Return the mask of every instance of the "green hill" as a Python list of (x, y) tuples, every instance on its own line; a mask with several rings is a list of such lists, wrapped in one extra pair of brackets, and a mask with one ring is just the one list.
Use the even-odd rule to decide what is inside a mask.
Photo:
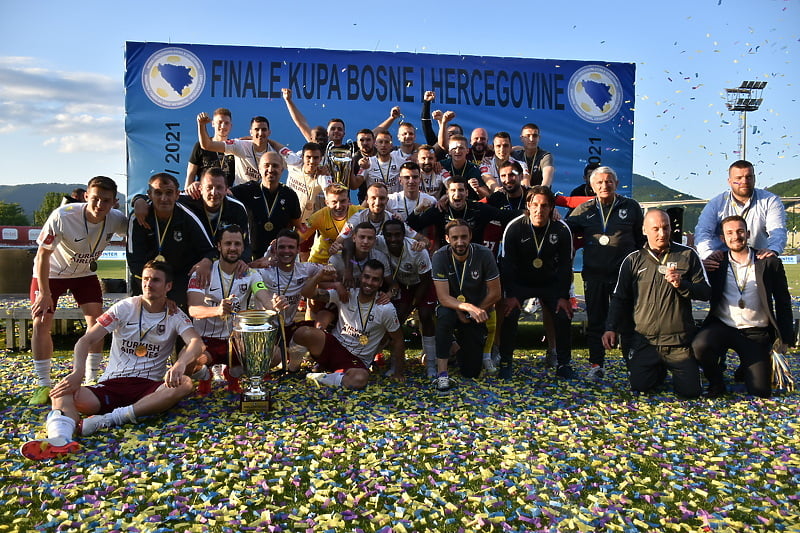
[[(693, 196), (668, 187), (657, 181), (634, 173), (633, 176), (633, 195), (636, 200), (640, 202), (653, 202), (683, 200), (697, 200), (698, 198)], [(689, 205), (685, 207), (683, 229), (686, 232), (693, 232), (703, 206), (699, 204), (697, 205)]]
[(765, 188), (778, 196), (787, 197), (800, 197), (800, 178), (778, 183)]
[(41, 206), (44, 196), (49, 192), (61, 192), (68, 196), (75, 188), (81, 187), (86, 188), (85, 184), (43, 183), (36, 183), (34, 184), (4, 185), (0, 185), (0, 201), (11, 203), (19, 203), (28, 218), (32, 221), (34, 212)]

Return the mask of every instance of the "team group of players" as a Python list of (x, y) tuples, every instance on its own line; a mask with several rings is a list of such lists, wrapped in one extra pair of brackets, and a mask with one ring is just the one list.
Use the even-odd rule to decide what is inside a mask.
[[(703, 262), (695, 251), (671, 240), (670, 220), (662, 210), (651, 210), (644, 216), (638, 203), (617, 194), (617, 176), (611, 167), (589, 166), (583, 183), (569, 196), (555, 196), (550, 189), (554, 171), (553, 156), (539, 147), (540, 130), (534, 123), (522, 126), (518, 148), (505, 131), (492, 137), (479, 127), (466, 139), (452, 112), (430, 111), (435, 94), (426, 92), (421, 123), (429, 145), (416, 143), (416, 128), (405, 121), (398, 126), (397, 147), (388, 129), (400, 115), (398, 107), (375, 130), (359, 129), (356, 144), (346, 143), (344, 120), (331, 119), (327, 128), (310, 126), (285, 89), (286, 108), (308, 142), (296, 153), (272, 138), (268, 119), (253, 117), (248, 137), (230, 140), (231, 113), (223, 108), (197, 117), (199, 140), (191, 156), (183, 193), (176, 177), (163, 172), (150, 177), (147, 194), (133, 198), (130, 219), (114, 208), (116, 183), (100, 176), (89, 181), (84, 202), (66, 204), (52, 213), (41, 232), (31, 287), (34, 365), (39, 385), (29, 403), (53, 405), (46, 421), (48, 438), (24, 444), (22, 454), (37, 460), (77, 451), (75, 437), (165, 410), (196, 389), (201, 396), (211, 393), (211, 368), (221, 367), (229, 390), (240, 391), (241, 366), (227, 354), (233, 314), (251, 307), (269, 308), (279, 315), (283, 338), (273, 355), (290, 372), (298, 371), (306, 352), (316, 367), (305, 376), (313, 384), (356, 389), (366, 387), (376, 354), (390, 351), (389, 377), (404, 380), (406, 357), (401, 325), (416, 311), (428, 376), (440, 392), (452, 387), (450, 372), (455, 365), (464, 378), (498, 374), (501, 379), (512, 379), (517, 325), (525, 300), (536, 298), (541, 304), (549, 346), (545, 363), (566, 380), (576, 375), (571, 362), (571, 289), (574, 244), (583, 246), (590, 357), (589, 379), (602, 379), (606, 349), (621, 343), (633, 390), (648, 391), (658, 386), (670, 370), (676, 391), (687, 398), (701, 395), (698, 353), (712, 394), (725, 392), (718, 337), (731, 327), (759, 346), (752, 358), (741, 357), (749, 392), (766, 396), (763, 346), (778, 338), (791, 345), (791, 309), (781, 263), (774, 256), (784, 248), (769, 209), (760, 210), (752, 165), (744, 161), (730, 168), (728, 200), (707, 217), (715, 241)], [(52, 347), (50, 328), (58, 298), (69, 289), (87, 318), (88, 331), (76, 345), (72, 372), (54, 386), (50, 380)], [(102, 294), (96, 273), (98, 257), (115, 235), (127, 235), (130, 296), (102, 313)], [(712, 300), (713, 337), (692, 351), (691, 299)], [(705, 268), (714, 266), (721, 283), (717, 314)], [(735, 195), (731, 174), (740, 166), (750, 194)], [(110, 356), (101, 377), (103, 338), (113, 333)], [(557, 204), (573, 209), (564, 219), (555, 211)], [(364, 207), (350, 204), (351, 191), (357, 191)], [(771, 242), (760, 247), (761, 233)], [(350, 153), (353, 165), (341, 165)], [(751, 240), (748, 227), (759, 232)]]

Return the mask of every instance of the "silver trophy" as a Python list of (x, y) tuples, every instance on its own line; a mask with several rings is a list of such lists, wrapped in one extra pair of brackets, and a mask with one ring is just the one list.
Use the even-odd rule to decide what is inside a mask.
[(329, 142), (326, 152), (332, 178), (334, 183), (340, 183), (344, 185), (349, 189), (353, 162), (355, 155), (355, 146), (351, 144), (338, 147), (334, 147), (332, 142)]
[(275, 323), (277, 315), (274, 311), (264, 310), (247, 310), (233, 315), (233, 330), (230, 338), (229, 363), (231, 369), (241, 363), (243, 377), (242, 381), (243, 389), (241, 397), (241, 412), (265, 412), (271, 410), (271, 392), (264, 387), (264, 380), (270, 373), (272, 357), (279, 330)]

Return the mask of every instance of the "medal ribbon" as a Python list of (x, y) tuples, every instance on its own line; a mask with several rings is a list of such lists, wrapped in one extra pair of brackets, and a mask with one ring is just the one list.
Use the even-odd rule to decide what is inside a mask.
[[(460, 277), (459, 278), (458, 269), (456, 263), (455, 258), (452, 253), (452, 248), (451, 251), (451, 260), (453, 265), (456, 278), (459, 284), (459, 295), (464, 294), (462, 289), (465, 276), (465, 272), (467, 265), (467, 260), (464, 261), (463, 264)], [(472, 257), (471, 252), (472, 246), (470, 243), (468, 257), (470, 264)]]
[(218, 263), (217, 267), (218, 275), (220, 282), (223, 298), (224, 299), (230, 295), (235, 278), (235, 274), (232, 274), (230, 283), (228, 284), (227, 293), (226, 292), (223, 275), (222, 274), (222, 270)]
[(541, 241), (538, 240), (536, 234), (534, 226), (529, 222), (530, 227), (532, 232), (536, 250), (536, 257), (538, 258), (542, 247), (545, 241), (546, 236), (550, 226), (550, 221), (549, 219), (546, 227)]
[(733, 264), (734, 262), (729, 252), (729, 267), (740, 295), (740, 307), (743, 307), (743, 296), (744, 290), (746, 286), (749, 267), (751, 264), (752, 255), (748, 255), (748, 262), (744, 266), (744, 274), (740, 280), (737, 276), (737, 268), (735, 268)]
[(209, 215), (208, 211), (204, 209), (204, 213), (208, 221), (211, 231), (212, 237), (215, 237), (220, 225), (220, 221), (222, 220), (222, 216), (224, 207), (224, 198), (223, 201), (220, 205), (220, 209), (218, 215), (216, 219), (216, 223), (212, 225), (211, 218)]
[(669, 252), (665, 253), (663, 258), (659, 259), (653, 252), (650, 248), (646, 248), (648, 252), (659, 265), (665, 265), (667, 260), (669, 256)]
[(103, 225), (101, 230), (98, 235), (97, 240), (94, 245), (91, 245), (89, 238), (88, 218), (87, 220), (86, 216), (86, 206), (84, 206), (83, 216), (85, 225), (87, 243), (89, 243), (89, 250), (92, 258), (98, 248), (103, 236), (105, 232), (107, 217), (103, 218)]
[(261, 195), (264, 202), (267, 213), (267, 221), (269, 222), (270, 220), (279, 195), (279, 190), (276, 189), (275, 193), (275, 197), (273, 201), (271, 207), (269, 204), (264, 193), (264, 187), (260, 186)]
[(142, 323), (143, 309), (143, 305), (140, 299), (140, 308), (138, 324), (139, 334), (139, 343), (142, 343), (147, 334), (156, 326), (162, 322), (167, 316), (168, 311), (166, 308), (164, 312), (164, 317), (154, 324), (143, 333), (142, 332)]
[[(396, 276), (399, 271), (399, 270), (405, 250), (405, 243), (404, 243), (398, 260), (397, 265), (392, 275), (392, 281), (396, 280)], [(393, 255), (389, 254), (390, 260), (391, 261), (392, 256)]]
[(166, 237), (167, 232), (172, 220), (172, 214), (170, 217), (164, 230), (163, 235), (160, 230), (159, 225), (158, 217), (156, 214), (155, 219), (156, 230), (158, 237), (158, 253), (157, 255), (161, 256), (162, 254), (163, 243)]
[(602, 202), (600, 202), (598, 198), (597, 202), (597, 206), (599, 211), (601, 215), (602, 223), (603, 224), (602, 229), (603, 234), (605, 234), (607, 227), (608, 221), (610, 218), (614, 205), (616, 201), (616, 197), (611, 205), (609, 210), (606, 215), (603, 211)]
[[(361, 334), (366, 336), (366, 325), (368, 324), (370, 315), (374, 306), (376, 298), (374, 295), (368, 311), (366, 315), (366, 322), (361, 310), (362, 308), (361, 303), (357, 298), (357, 303), (359, 315), (360, 322), (362, 327)], [(359, 292), (360, 295), (360, 289)]]

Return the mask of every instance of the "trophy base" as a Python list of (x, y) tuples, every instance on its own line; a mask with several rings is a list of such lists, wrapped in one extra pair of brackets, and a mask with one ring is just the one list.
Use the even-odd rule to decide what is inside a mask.
[(240, 411), (244, 413), (265, 413), (272, 410), (273, 405), (271, 392), (267, 391), (262, 398), (255, 399), (247, 397), (244, 393), (240, 396)]

